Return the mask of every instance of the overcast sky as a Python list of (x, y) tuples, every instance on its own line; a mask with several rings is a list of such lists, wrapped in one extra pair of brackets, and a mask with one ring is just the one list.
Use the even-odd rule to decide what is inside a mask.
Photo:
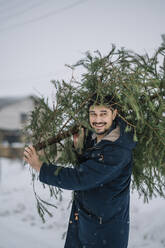
[(103, 54), (107, 54), (113, 42), (118, 48), (123, 47), (130, 49), (142, 54), (146, 52), (153, 54), (155, 50), (161, 43), (161, 34), (165, 33), (165, 0), (65, 0), (0, 0), (0, 96), (12, 96), (34, 94), (40, 94), (46, 96), (52, 96), (52, 88), (50, 80), (55, 79), (69, 78), (70, 72), (65, 66), (65, 64), (72, 64), (84, 56), (84, 53), (88, 50), (93, 51), (99, 49)]

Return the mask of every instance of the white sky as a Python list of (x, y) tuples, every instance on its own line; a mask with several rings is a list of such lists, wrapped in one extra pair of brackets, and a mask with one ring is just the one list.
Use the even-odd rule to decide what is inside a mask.
[(70, 72), (65, 66), (65, 64), (73, 64), (83, 57), (87, 50), (93, 51), (99, 49), (103, 54), (107, 54), (111, 47), (112, 42), (119, 48), (124, 47), (143, 54), (146, 51), (153, 55), (155, 50), (161, 43), (161, 34), (165, 33), (165, 0), (65, 0), (11, 0), (0, 0), (0, 96), (13, 96), (17, 95), (38, 94), (38, 92), (45, 96), (52, 96), (52, 88), (50, 80), (55, 79), (69, 78)]

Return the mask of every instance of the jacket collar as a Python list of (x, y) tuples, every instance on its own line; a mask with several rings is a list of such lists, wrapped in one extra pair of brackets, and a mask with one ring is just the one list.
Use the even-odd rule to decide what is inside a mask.
[(120, 137), (120, 126), (119, 125), (115, 127), (117, 128), (115, 128), (108, 134), (104, 137), (103, 136), (102, 140), (106, 140), (114, 142)]
[[(113, 123), (107, 135), (106, 135), (99, 141), (103, 140), (107, 140), (113, 142), (115, 142), (120, 136), (120, 127), (118, 124), (115, 128), (115, 124), (114, 126)], [(93, 140), (96, 139), (96, 135), (97, 134), (93, 133), (92, 138)]]

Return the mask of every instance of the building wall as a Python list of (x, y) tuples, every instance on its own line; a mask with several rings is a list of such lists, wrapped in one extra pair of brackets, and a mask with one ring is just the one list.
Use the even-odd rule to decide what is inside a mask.
[(29, 114), (34, 108), (34, 104), (33, 100), (29, 97), (26, 98), (13, 104), (7, 106), (0, 110), (0, 129), (11, 130), (15, 130), (22, 129), (23, 127), (23, 123), (21, 123), (21, 116), (24, 120), (25, 115)]

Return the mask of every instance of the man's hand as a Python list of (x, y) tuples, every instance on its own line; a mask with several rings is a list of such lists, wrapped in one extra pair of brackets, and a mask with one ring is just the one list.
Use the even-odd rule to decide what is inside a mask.
[(74, 146), (77, 151), (81, 153), (82, 149), (83, 149), (84, 137), (84, 128), (81, 128), (78, 133), (74, 134), (73, 137)]
[(24, 160), (29, 164), (30, 164), (31, 167), (38, 171), (40, 171), (40, 169), (42, 165), (42, 161), (40, 160), (38, 155), (34, 147), (33, 146), (29, 146), (25, 148), (24, 153)]

